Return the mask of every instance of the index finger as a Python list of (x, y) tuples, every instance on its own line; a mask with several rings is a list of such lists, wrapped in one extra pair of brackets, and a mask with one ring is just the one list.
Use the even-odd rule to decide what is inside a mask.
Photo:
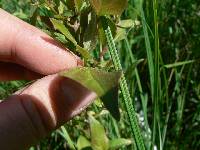
[(0, 61), (7, 61), (16, 63), (21, 65), (33, 71), (44, 75), (51, 74), (58, 72), (62, 70), (71, 68), (75, 67), (81, 63), (80, 59), (58, 43), (45, 33), (13, 16), (1, 9), (0, 10)]

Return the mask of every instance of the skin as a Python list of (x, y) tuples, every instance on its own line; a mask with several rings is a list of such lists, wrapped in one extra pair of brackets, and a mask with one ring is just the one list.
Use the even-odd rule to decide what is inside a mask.
[(56, 129), (76, 115), (80, 113), (80, 108), (84, 108), (92, 102), (96, 98), (96, 94), (90, 91), (79, 84), (69, 79), (57, 75), (57, 72), (83, 65), (79, 58), (63, 47), (46, 34), (42, 32), (38, 29), (22, 21), (1, 9), (0, 10), (0, 81), (5, 81), (25, 79), (31, 80), (34, 79), (39, 79), (32, 84), (13, 94), (4, 101), (0, 102), (0, 143), (1, 149), (8, 150), (19, 150), (26, 149), (35, 144), (50, 134), (54, 130)]

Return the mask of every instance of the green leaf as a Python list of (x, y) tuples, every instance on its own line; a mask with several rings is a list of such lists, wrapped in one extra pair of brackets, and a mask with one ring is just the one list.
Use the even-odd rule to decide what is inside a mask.
[(126, 30), (122, 28), (117, 28), (117, 30), (115, 38), (114, 37), (115, 42), (121, 41), (122, 40), (126, 38), (127, 36)]
[(195, 60), (187, 60), (189, 61), (178, 62), (171, 64), (164, 65), (164, 67), (168, 69), (178, 67), (185, 65), (187, 65), (195, 62)]
[(75, 45), (77, 45), (77, 43), (75, 39), (71, 34), (67, 28), (65, 26), (62, 21), (60, 21), (52, 18), (50, 19), (55, 29), (59, 31), (64, 35), (65, 35), (65, 37), (69, 40)]
[(132, 144), (132, 141), (129, 139), (120, 138), (118, 139), (114, 139), (110, 141), (109, 142), (109, 150), (115, 150), (121, 148), (122, 146), (126, 146)]
[(84, 59), (88, 60), (86, 59), (92, 59), (92, 57), (89, 52), (85, 49), (79, 46), (76, 41), (75, 39), (69, 31), (65, 26), (62, 21), (61, 21), (54, 19), (50, 19), (55, 29), (59, 31), (70, 41), (76, 46), (76, 51), (80, 53), (84, 58)]
[(63, 14), (66, 7), (62, 2), (62, 1), (59, 0), (58, 4), (59, 2), (58, 6), (58, 10), (59, 14)]
[(90, 114), (89, 119), (90, 123), (91, 137), (91, 143), (93, 150), (108, 150), (109, 146), (109, 140), (107, 136), (106, 137), (106, 133), (103, 126), (92, 116)]
[(75, 150), (75, 148), (74, 144), (69, 135), (68, 132), (64, 126), (61, 126), (61, 130), (56, 131), (66, 140), (68, 145), (70, 148), (70, 149)]
[(80, 135), (77, 142), (77, 146), (78, 150), (81, 150), (87, 147), (91, 147), (91, 143), (85, 138), (87, 137), (85, 137), (81, 135)]
[(118, 24), (119, 27), (126, 28), (130, 28), (135, 26), (137, 22), (131, 19), (126, 19), (128, 20), (121, 20)]
[(120, 77), (121, 77), (121, 73), (120, 71), (108, 72), (98, 69), (85, 67), (81, 67), (77, 68), (74, 68), (64, 72), (60, 73), (61, 75), (69, 78), (74, 80), (78, 82), (89, 89), (89, 90), (93, 91), (100, 97), (104, 95), (110, 90), (118, 85)]
[(97, 40), (97, 18), (95, 13), (94, 12), (93, 10), (90, 14), (91, 17), (90, 17), (88, 26), (87, 27), (84, 34), (83, 40), (84, 48), (89, 49), (87, 50), (92, 50), (96, 48)]
[(81, 10), (81, 8), (83, 4), (84, 0), (74, 0), (75, 6), (77, 11), (80, 12)]
[(113, 117), (117, 120), (119, 120), (120, 116), (118, 104), (118, 86), (119, 80), (121, 76), (121, 72), (120, 71), (108, 72), (98, 69), (85, 67), (80, 67), (82, 68), (74, 68), (64, 72), (60, 73), (61, 76), (67, 77), (76, 81), (83, 85), (85, 87), (92, 91), (93, 91), (100, 97), (103, 102), (105, 106), (110, 112)]
[(83, 57), (84, 59), (89, 60), (87, 59), (92, 59), (92, 57), (87, 49), (83, 48), (78, 45), (76, 47), (76, 51), (80, 53)]
[(97, 15), (101, 15), (99, 16), (106, 15), (121, 15), (124, 10), (127, 6), (128, 2), (128, 0), (90, 0), (90, 2), (94, 10), (96, 11)]

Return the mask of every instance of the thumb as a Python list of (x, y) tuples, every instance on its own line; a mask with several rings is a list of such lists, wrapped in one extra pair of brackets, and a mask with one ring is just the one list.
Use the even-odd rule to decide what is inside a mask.
[(55, 75), (51, 75), (37, 81), (33, 84), (26, 88), (22, 91), (17, 92), (6, 100), (0, 103), (0, 141), (1, 149), (8, 150), (12, 149), (13, 150), (25, 149), (36, 143), (40, 140), (46, 136), (51, 132), (76, 115), (87, 106), (96, 98), (96, 94), (90, 91), (73, 80)]

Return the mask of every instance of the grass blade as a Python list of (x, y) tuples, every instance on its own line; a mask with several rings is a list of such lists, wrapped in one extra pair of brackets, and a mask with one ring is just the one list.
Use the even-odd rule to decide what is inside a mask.
[(171, 64), (164, 65), (164, 67), (168, 69), (177, 67), (185, 65), (190, 64), (195, 62), (195, 60), (187, 60), (189, 61), (178, 62)]

